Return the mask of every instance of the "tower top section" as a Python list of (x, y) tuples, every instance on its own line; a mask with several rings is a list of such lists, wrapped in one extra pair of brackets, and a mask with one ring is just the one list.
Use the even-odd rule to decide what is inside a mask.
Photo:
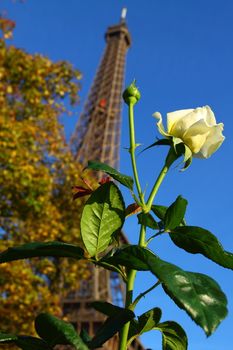
[(108, 44), (109, 40), (110, 40), (115, 37), (123, 37), (126, 43), (126, 46), (129, 47), (131, 46), (131, 37), (126, 24), (126, 17), (127, 9), (125, 8), (123, 8), (121, 14), (120, 23), (116, 25), (108, 27), (107, 30), (107, 32), (105, 34), (105, 38)]

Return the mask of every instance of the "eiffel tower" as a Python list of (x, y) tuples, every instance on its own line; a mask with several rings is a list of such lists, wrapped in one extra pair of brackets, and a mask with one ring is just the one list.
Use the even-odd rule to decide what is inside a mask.
[[(75, 131), (71, 139), (71, 147), (77, 161), (86, 166), (88, 160), (97, 160), (106, 163), (115, 168), (119, 167), (119, 154), (121, 122), (122, 88), (123, 89), (126, 54), (131, 44), (131, 38), (125, 22), (126, 10), (123, 8), (120, 23), (108, 28), (105, 35), (106, 45), (102, 58), (89, 94), (82, 113), (77, 124)], [(98, 300), (107, 301), (119, 306), (123, 306), (124, 286), (117, 273), (113, 272), (89, 265), (91, 279), (81, 281), (81, 286), (75, 293), (69, 294), (67, 298), (63, 301), (63, 313), (75, 327), (79, 331), (84, 328), (92, 337), (105, 319), (104, 315), (94, 310), (91, 306), (91, 302)], [(116, 336), (106, 342), (102, 348), (108, 350), (117, 350), (118, 344), (118, 340)], [(144, 348), (138, 339), (132, 342), (129, 350), (144, 350)], [(120, 240), (124, 243), (128, 242), (123, 233)]]

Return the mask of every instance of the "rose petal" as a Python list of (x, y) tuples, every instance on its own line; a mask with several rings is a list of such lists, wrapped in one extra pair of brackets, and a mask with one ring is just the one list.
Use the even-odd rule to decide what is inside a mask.
[(179, 120), (185, 116), (193, 111), (193, 109), (186, 109), (182, 110), (178, 110), (173, 112), (167, 113), (167, 130), (169, 134), (174, 124), (178, 122), (178, 120)]
[(207, 120), (201, 119), (196, 122), (185, 132), (183, 136), (186, 138), (187, 136), (187, 138), (198, 135), (205, 134), (211, 130), (212, 126), (208, 125), (206, 121)]
[(205, 142), (209, 133), (211, 129), (211, 127), (207, 125), (206, 121), (204, 120), (200, 120), (195, 123), (184, 133), (183, 138), (184, 143), (189, 146), (193, 153), (198, 153)]
[(170, 136), (165, 130), (164, 127), (162, 119), (162, 117), (161, 113), (157, 112), (156, 111), (153, 115), (157, 120), (158, 118), (157, 126), (159, 131), (162, 135), (167, 137)]
[(183, 138), (184, 133), (194, 124), (198, 121), (204, 119), (206, 119), (207, 111), (208, 110), (204, 107), (199, 107), (188, 114), (182, 118), (177, 121), (178, 122), (174, 124), (170, 132), (171, 135), (178, 137)]
[(211, 156), (220, 146), (224, 140), (226, 138), (222, 135), (223, 127), (224, 127), (223, 123), (221, 123), (214, 126), (212, 126), (208, 135), (206, 141), (198, 153), (194, 155), (194, 157), (201, 158), (207, 158)]
[(206, 109), (206, 121), (209, 126), (211, 126), (216, 125), (216, 121), (215, 116), (213, 112), (209, 106), (204, 106), (206, 107), (202, 107)]
[(202, 134), (194, 136), (188, 139), (185, 139), (184, 142), (188, 147), (192, 150), (193, 154), (198, 153), (206, 141), (207, 137), (208, 137), (208, 133), (204, 134)]

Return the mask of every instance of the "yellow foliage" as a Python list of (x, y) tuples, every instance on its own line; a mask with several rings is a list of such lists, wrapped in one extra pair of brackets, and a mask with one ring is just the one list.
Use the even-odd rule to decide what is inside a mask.
[[(11, 246), (33, 241), (48, 241), (55, 240), (76, 243), (80, 243), (79, 223), (82, 204), (82, 200), (73, 202), (71, 190), (72, 186), (80, 184), (81, 167), (75, 161), (66, 143), (63, 128), (59, 122), (59, 118), (64, 111), (68, 111), (68, 98), (71, 104), (78, 102), (79, 80), (82, 75), (67, 62), (52, 62), (46, 57), (39, 55), (32, 55), (5, 43), (4, 39), (0, 39), (0, 165), (1, 169), (0, 186), (0, 252)], [(29, 261), (19, 261), (0, 265), (0, 299), (1, 331), (33, 335), (34, 329), (33, 321), (37, 313), (47, 311), (57, 315), (61, 314), (60, 301), (68, 292), (77, 288), (79, 279), (88, 276), (88, 270), (84, 262), (78, 264), (67, 259), (46, 259), (33, 259)], [(0, 21), (0, 29), (5, 25), (5, 36), (10, 30), (10, 23), (4, 23)]]

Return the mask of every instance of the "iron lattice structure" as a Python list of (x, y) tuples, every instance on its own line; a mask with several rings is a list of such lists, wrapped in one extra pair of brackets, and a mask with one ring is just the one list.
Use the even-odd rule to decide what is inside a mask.
[[(123, 87), (126, 55), (128, 49), (131, 43), (131, 38), (124, 19), (121, 19), (120, 23), (114, 26), (109, 27), (105, 35), (106, 43), (106, 47), (85, 105), (83, 113), (81, 114), (74, 133), (71, 140), (71, 148), (75, 155), (77, 161), (86, 166), (88, 160), (98, 160), (118, 169), (119, 161), (121, 119), (122, 91)], [(80, 288), (75, 293), (69, 294), (63, 302), (63, 313), (75, 327), (79, 331), (84, 328), (92, 337), (105, 319), (105, 316), (91, 308), (91, 302), (98, 300), (107, 301), (119, 306), (123, 306), (124, 285), (116, 273), (90, 265), (90, 276), (89, 280), (82, 280)], [(111, 350), (117, 350), (118, 344), (118, 338), (114, 337), (106, 343), (102, 349)], [(130, 347), (131, 350), (143, 350), (144, 348), (136, 338)], [(128, 243), (122, 232), (121, 237), (122, 243)]]
[(124, 21), (118, 25), (109, 27), (105, 35), (106, 43), (106, 47), (102, 59), (85, 105), (84, 110), (80, 117), (74, 134), (71, 143), (72, 149), (76, 155), (76, 159), (85, 166), (88, 160), (100, 160), (115, 168), (119, 167), (119, 149), (120, 143), (122, 92), (124, 76), (126, 54), (131, 42), (130, 35)]

